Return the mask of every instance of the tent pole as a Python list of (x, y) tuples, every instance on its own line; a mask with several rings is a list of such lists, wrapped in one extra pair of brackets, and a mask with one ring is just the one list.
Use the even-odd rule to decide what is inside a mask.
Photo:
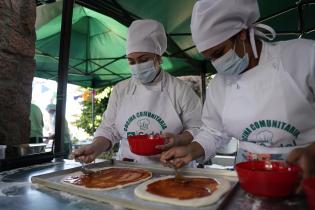
[(303, 5), (301, 4), (301, 0), (297, 6), (298, 11), (299, 23), (299, 28), (300, 34), (299, 38), (302, 38), (305, 33), (305, 25), (303, 17), (303, 7), (302, 9)]
[(74, 0), (63, 0), (62, 20), (60, 40), (59, 56), (58, 71), (58, 77), (57, 100), (56, 113), (55, 136), (55, 147), (54, 149), (56, 158), (64, 158), (64, 141), (65, 119), (66, 97), (67, 90), (68, 72), (70, 45), (71, 35), (72, 19)]

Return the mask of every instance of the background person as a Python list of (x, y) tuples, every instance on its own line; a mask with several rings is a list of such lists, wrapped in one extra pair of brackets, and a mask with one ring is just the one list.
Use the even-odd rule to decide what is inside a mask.
[(36, 105), (32, 103), (30, 109), (30, 114), (29, 118), (30, 122), (30, 138), (29, 143), (43, 143), (43, 130), (44, 124), (43, 119), (43, 115), (39, 107)]

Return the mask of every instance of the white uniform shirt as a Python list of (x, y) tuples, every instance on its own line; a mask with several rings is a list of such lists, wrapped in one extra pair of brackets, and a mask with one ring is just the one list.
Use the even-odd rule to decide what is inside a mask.
[[(297, 40), (292, 40), (274, 43), (263, 43), (259, 64), (263, 64), (268, 62), (270, 57), (269, 56), (279, 52), (276, 56), (281, 60), (283, 67), (293, 80), (295, 84), (310, 104), (315, 109), (315, 42), (310, 40), (296, 39)], [(214, 79), (211, 80), (207, 89), (206, 101), (203, 108), (202, 121), (203, 124), (199, 133), (195, 138), (194, 141), (199, 143), (203, 148), (205, 152), (205, 160), (214, 157), (216, 149), (229, 142), (232, 136), (227, 132), (222, 122), (222, 116), (225, 103), (225, 98), (227, 87), (231, 81), (232, 76), (216, 75)], [(238, 76), (234, 76), (234, 80), (236, 80), (250, 72), (250, 70)], [(273, 50), (266, 45), (274, 45)], [(265, 78), (266, 82), (271, 78)], [(272, 101), (268, 101), (267, 103), (272, 103)], [(272, 51), (276, 49), (277, 52)], [(236, 113), (239, 110), (235, 110)]]
[(162, 79), (166, 86), (162, 88), (167, 91), (171, 101), (182, 122), (184, 130), (190, 132), (194, 137), (199, 129), (201, 125), (201, 101), (190, 86), (190, 85), (185, 82), (178, 79), (163, 71), (161, 71), (158, 81), (152, 85), (148, 86), (143, 85), (132, 78), (123, 81), (118, 83), (113, 89), (109, 100), (107, 108), (103, 115), (101, 124), (94, 133), (94, 137), (102, 136), (110, 140), (113, 144), (118, 142), (122, 139), (120, 135), (115, 124), (117, 114), (119, 109), (123, 104), (121, 104), (123, 98), (127, 95), (128, 91), (131, 86), (136, 85), (135, 94), (141, 94), (141, 90), (145, 88), (151, 90), (158, 90), (161, 86)]

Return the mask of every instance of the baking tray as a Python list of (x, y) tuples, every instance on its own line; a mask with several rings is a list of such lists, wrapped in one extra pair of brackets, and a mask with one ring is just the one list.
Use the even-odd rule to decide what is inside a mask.
[[(159, 210), (163, 210), (167, 209), (172, 210), (180, 210), (191, 209), (191, 207), (185, 207), (148, 201), (139, 198), (134, 194), (134, 190), (137, 185), (134, 185), (119, 189), (105, 191), (98, 191), (86, 189), (85, 191), (74, 186), (62, 184), (61, 181), (64, 176), (79, 171), (80, 167), (70, 169), (31, 177), (32, 182), (38, 184), (57, 190), (73, 194), (90, 199), (115, 205), (130, 209)], [(135, 167), (150, 170), (153, 178), (174, 174), (174, 170), (160, 165), (156, 165), (152, 164), (148, 165), (112, 160), (88, 165), (88, 168), (97, 168), (113, 166), (124, 167)], [(230, 181), (233, 190), (238, 180), (236, 173), (232, 171), (208, 169), (188, 168), (181, 169), (182, 175), (190, 175), (203, 176), (215, 178), (224, 178)], [(230, 193), (226, 193), (217, 203), (208, 206), (195, 208), (193, 209), (208, 210), (217, 209), (226, 202), (223, 201), (228, 197)]]

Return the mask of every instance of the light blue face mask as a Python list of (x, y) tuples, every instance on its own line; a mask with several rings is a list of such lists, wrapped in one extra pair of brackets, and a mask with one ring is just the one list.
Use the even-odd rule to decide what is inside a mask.
[(235, 49), (235, 43), (234, 45), (234, 49), (230, 49), (229, 51), (219, 58), (213, 61), (212, 60), (212, 64), (218, 73), (219, 74), (233, 75), (231, 74), (237, 75), (244, 71), (248, 66), (249, 62), (249, 59), (248, 54), (245, 49), (245, 45), (243, 41), (244, 51), (244, 56), (245, 57), (241, 58), (236, 54)]
[(143, 84), (147, 84), (153, 81), (156, 76), (158, 72), (155, 67), (154, 62), (153, 60), (150, 60), (143, 63), (136, 64), (132, 65), (130, 65), (131, 72), (133, 77), (140, 81)]

